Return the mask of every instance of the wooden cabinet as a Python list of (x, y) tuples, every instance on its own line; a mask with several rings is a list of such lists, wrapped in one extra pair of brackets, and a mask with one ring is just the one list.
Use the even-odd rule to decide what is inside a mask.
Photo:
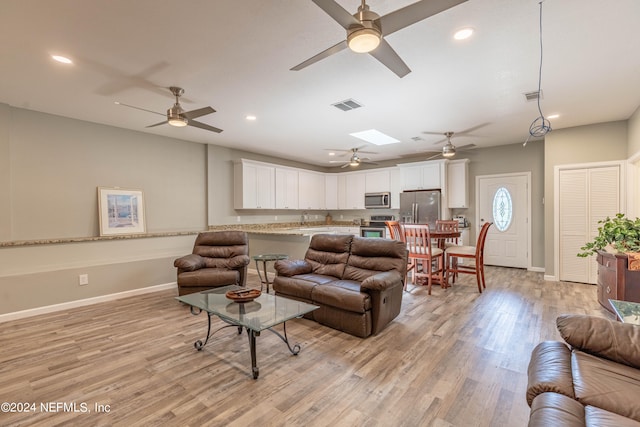
[(273, 209), (275, 206), (275, 167), (251, 161), (242, 160), (234, 164), (234, 209)]
[(640, 271), (629, 271), (627, 267), (628, 261), (627, 256), (623, 254), (612, 254), (600, 250), (597, 255), (598, 273), (597, 271), (598, 302), (609, 311), (615, 313), (608, 300), (613, 299), (625, 301), (640, 302)]
[(298, 209), (298, 171), (294, 169), (280, 168), (275, 168), (275, 209)]
[(449, 161), (446, 166), (447, 170), (447, 198), (448, 208), (468, 208), (468, 187), (467, 183), (468, 175), (468, 159)]
[(400, 169), (401, 191), (412, 190), (435, 189), (441, 189), (442, 185), (441, 168), (442, 164), (441, 160), (421, 163), (403, 165), (399, 165)]
[(308, 210), (325, 210), (325, 174), (320, 172), (304, 171), (300, 170), (298, 173), (298, 205), (299, 209)]

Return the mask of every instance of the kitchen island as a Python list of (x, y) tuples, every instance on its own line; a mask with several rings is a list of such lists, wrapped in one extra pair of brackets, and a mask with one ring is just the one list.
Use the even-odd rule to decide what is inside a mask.
[[(249, 256), (252, 257), (256, 255), (277, 253), (288, 255), (290, 259), (303, 259), (308, 248), (312, 236), (316, 234), (351, 234), (357, 236), (361, 235), (359, 226), (352, 224), (342, 224), (328, 225), (320, 223), (310, 223), (308, 224), (261, 224), (212, 226), (208, 228), (212, 231), (217, 230), (239, 230), (247, 232), (249, 237)], [(271, 265), (268, 271), (272, 271)]]

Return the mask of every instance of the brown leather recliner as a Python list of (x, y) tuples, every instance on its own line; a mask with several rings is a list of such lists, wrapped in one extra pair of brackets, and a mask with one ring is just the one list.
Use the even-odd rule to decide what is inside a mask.
[(531, 408), (529, 426), (640, 426), (640, 330), (640, 326), (612, 321), (607, 319), (584, 315), (564, 315), (557, 318), (557, 328), (565, 342), (547, 341), (538, 344), (533, 350), (528, 370), (527, 401)]
[(363, 338), (379, 332), (400, 313), (405, 274), (407, 263), (407, 249), (403, 242), (384, 239), (371, 239), (342, 235), (315, 234), (312, 238), (304, 260), (282, 260), (275, 263), (277, 275), (273, 283), (275, 294), (317, 305), (321, 308), (308, 313), (305, 317), (338, 330)]
[(215, 232), (202, 232), (196, 238), (192, 254), (176, 259), (173, 264), (177, 269), (177, 280), (179, 295), (189, 294), (227, 285), (234, 285), (246, 286), (247, 267), (250, 261), (249, 256), (248, 238), (247, 233), (240, 231), (217, 231)]

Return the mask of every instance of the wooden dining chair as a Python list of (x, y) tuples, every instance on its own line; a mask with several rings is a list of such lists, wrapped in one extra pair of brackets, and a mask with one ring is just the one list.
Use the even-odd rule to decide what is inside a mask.
[[(438, 219), (435, 223), (437, 231), (448, 231), (459, 232), (459, 222), (456, 220), (442, 220)], [(452, 237), (450, 238), (443, 239), (443, 244), (444, 250), (451, 246), (459, 246), (459, 237)]]
[[(444, 220), (438, 219), (435, 223), (437, 232), (438, 231), (454, 232), (459, 233), (459, 222), (456, 220)], [(450, 237), (438, 241), (438, 247), (446, 251), (449, 247), (454, 246), (459, 246), (460, 242), (459, 237)], [(446, 263), (446, 256), (445, 258), (445, 274), (448, 280), (449, 271), (451, 271), (451, 266)], [(451, 260), (452, 264), (457, 262), (457, 258), (452, 258)], [(457, 279), (457, 274), (455, 273), (456, 277)]]
[(402, 226), (399, 221), (385, 221), (385, 223), (388, 229), (390, 238), (393, 240), (405, 241), (405, 238)]
[[(403, 226), (400, 222), (396, 221), (384, 221), (387, 227), (389, 232), (389, 236), (392, 240), (396, 240), (406, 242)], [(404, 290), (406, 290), (407, 284), (407, 280), (408, 272), (413, 270), (414, 266), (414, 262), (412, 258), (408, 258), (407, 266), (405, 271), (404, 286)]]
[[(454, 283), (458, 273), (471, 274), (475, 273), (479, 292), (482, 293), (482, 289), (486, 288), (484, 272), (484, 247), (489, 227), (494, 223), (486, 222), (482, 227), (478, 237), (476, 246), (452, 246), (446, 249), (445, 253), (446, 263), (449, 268), (447, 274), (452, 278), (451, 282)], [(466, 259), (474, 259), (474, 265), (460, 263), (459, 258)]]
[(442, 287), (446, 287), (446, 279), (444, 275), (444, 252), (441, 248), (434, 247), (431, 243), (430, 227), (426, 224), (404, 224), (403, 226), (406, 244), (409, 251), (409, 257), (413, 265), (412, 282), (417, 285), (419, 278), (424, 278), (427, 282), (428, 294), (431, 295), (432, 284), (434, 280), (441, 284)]

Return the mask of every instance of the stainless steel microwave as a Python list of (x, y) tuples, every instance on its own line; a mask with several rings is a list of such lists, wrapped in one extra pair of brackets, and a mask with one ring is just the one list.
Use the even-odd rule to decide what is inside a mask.
[(391, 206), (390, 192), (381, 192), (379, 193), (365, 193), (365, 208), (370, 209), (389, 209)]

